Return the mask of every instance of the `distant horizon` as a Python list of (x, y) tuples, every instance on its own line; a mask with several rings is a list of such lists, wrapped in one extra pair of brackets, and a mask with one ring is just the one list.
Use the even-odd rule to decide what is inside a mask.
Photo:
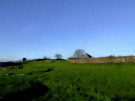
[[(11, 62), (18, 61), (22, 61), (23, 58), (25, 58), (28, 60), (41, 59), (45, 58), (44, 57), (34, 58), (29, 58), (23, 57), (20, 59), (13, 60), (15, 59), (11, 60), (13, 59), (9, 60), (0, 60), (0, 62)], [(101, 56), (93, 57), (92, 55), (92, 58), (104, 57), (113, 56), (119, 57), (120, 56), (135, 56), (135, 55), (111, 55), (113, 54), (105, 56)], [(67, 58), (61, 58), (67, 60), (68, 58), (72, 58), (72, 56)], [(57, 58), (53, 58), (47, 57), (49, 59), (55, 59)]]
[(0, 0), (0, 13), (1, 11), (0, 20), (0, 61), (11, 61), (20, 60), (24, 57), (30, 59), (41, 58), (45, 56), (52, 58), (54, 58), (54, 55), (58, 53), (62, 54), (63, 58), (66, 59), (74, 54), (75, 49), (84, 49), (86, 53), (90, 54), (94, 57), (102, 57), (111, 55), (120, 56), (135, 55), (135, 46), (134, 48), (135, 39), (134, 41), (135, 35), (135, 0), (76, 0), (65, 0), (67, 1), (61, 0), (27, 0)]

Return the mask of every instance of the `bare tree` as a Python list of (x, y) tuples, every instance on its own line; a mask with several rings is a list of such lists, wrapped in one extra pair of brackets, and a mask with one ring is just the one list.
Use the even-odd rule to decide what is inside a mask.
[(44, 56), (43, 59), (46, 60), (48, 59), (47, 56)]
[(74, 58), (84, 58), (85, 54), (83, 49), (77, 49), (74, 54), (73, 57)]
[(55, 55), (56, 59), (62, 59), (62, 55), (61, 54), (57, 54)]
[(44, 56), (43, 59), (45, 60), (49, 60), (50, 58), (51, 57)]

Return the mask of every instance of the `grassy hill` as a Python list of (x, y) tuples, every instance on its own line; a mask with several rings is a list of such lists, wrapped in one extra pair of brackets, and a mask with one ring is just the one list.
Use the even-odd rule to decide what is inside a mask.
[(61, 61), (33, 61), (22, 64), (23, 69), (18, 67), (20, 66), (10, 66), (6, 67), (5, 66), (6, 70), (0, 70), (0, 100), (3, 101), (10, 101), (13, 99), (17, 101), (29, 101), (27, 100), (36, 101), (89, 101), (135, 101), (135, 63), (116, 63), (88, 64), (76, 64), (70, 63), (67, 61), (59, 60)]

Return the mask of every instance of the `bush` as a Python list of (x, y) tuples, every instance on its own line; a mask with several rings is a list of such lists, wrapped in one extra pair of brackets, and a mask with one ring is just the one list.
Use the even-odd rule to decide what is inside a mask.
[(24, 61), (22, 62), (26, 62), (27, 59), (25, 58), (21, 59)]

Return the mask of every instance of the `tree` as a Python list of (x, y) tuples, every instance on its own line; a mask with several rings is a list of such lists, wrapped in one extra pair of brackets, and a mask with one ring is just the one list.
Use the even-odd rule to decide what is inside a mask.
[(43, 60), (48, 60), (49, 59), (46, 55), (45, 57), (44, 55)]
[(22, 62), (26, 62), (27, 59), (25, 58), (21, 59), (24, 61)]
[(43, 59), (45, 60), (49, 60), (50, 58), (51, 57), (44, 56)]
[(57, 59), (62, 59), (62, 55), (60, 54), (56, 54), (55, 57)]
[(77, 49), (74, 53), (73, 58), (84, 58), (85, 54), (83, 49)]

